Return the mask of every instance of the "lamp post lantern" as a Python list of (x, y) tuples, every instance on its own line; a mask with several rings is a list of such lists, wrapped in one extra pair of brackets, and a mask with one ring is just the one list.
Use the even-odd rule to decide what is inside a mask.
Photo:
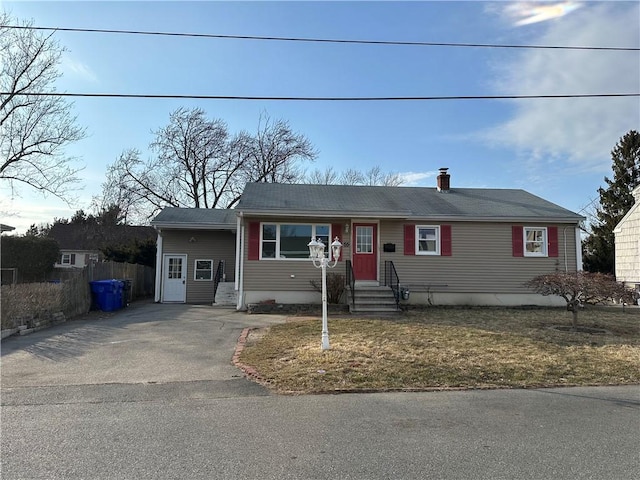
[(322, 342), (321, 346), (322, 350), (326, 350), (330, 349), (328, 329), (327, 310), (327, 302), (326, 271), (327, 267), (334, 268), (337, 264), (339, 258), (342, 245), (337, 236), (336, 236), (331, 246), (330, 256), (333, 256), (333, 265), (330, 259), (324, 256), (325, 245), (321, 240), (312, 238), (308, 245), (311, 259), (315, 268), (322, 268)]

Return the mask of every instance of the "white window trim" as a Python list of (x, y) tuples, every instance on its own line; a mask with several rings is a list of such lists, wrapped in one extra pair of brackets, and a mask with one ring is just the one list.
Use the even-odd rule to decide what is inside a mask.
[[(440, 225), (415, 225), (415, 255), (419, 255), (438, 256), (441, 254), (441, 232)], [(419, 250), (419, 228), (431, 228), (435, 229), (436, 233), (436, 249), (434, 252), (422, 251)]]
[[(358, 255), (374, 255), (376, 252), (376, 239), (374, 233), (376, 229), (376, 226), (369, 224), (364, 225), (356, 225), (354, 231), (354, 240), (355, 238), (354, 247), (354, 252)], [(367, 251), (363, 252), (361, 251), (357, 251), (358, 243), (358, 229), (371, 229), (371, 251)]]
[[(209, 282), (213, 281), (214, 275), (214, 260), (212, 259), (195, 259), (194, 262), (194, 281), (201, 282)], [(200, 271), (204, 271), (204, 269), (198, 269), (196, 268), (199, 261), (203, 261), (210, 262), (211, 264), (210, 273), (211, 271), (211, 278), (207, 279), (199, 278), (197, 278), (197, 272), (200, 270)]]
[[(523, 226), (523, 253), (525, 257), (548, 257), (548, 232), (547, 227)], [(543, 231), (542, 252), (527, 252), (527, 232), (533, 230), (537, 231), (539, 230)]]
[[(61, 256), (61, 265), (72, 265), (71, 262), (71, 254), (69, 253), (62, 253)], [(67, 259), (66, 263), (65, 261), (65, 256)]]
[[(309, 261), (309, 257), (301, 258), (288, 258), (280, 256), (280, 230), (281, 225), (311, 225), (312, 229), (312, 237), (317, 238), (316, 231), (317, 227), (329, 227), (329, 241), (332, 238), (331, 223), (316, 223), (294, 222), (260, 222), (260, 252), (259, 259), (267, 261)], [(263, 240), (263, 234), (264, 230), (263, 225), (276, 225), (276, 236), (275, 243), (276, 247), (275, 252), (275, 258), (267, 257), (263, 257), (263, 244), (265, 241), (270, 242), (275, 242), (272, 240)], [(325, 254), (330, 249), (330, 245), (325, 245)], [(312, 240), (310, 236), (309, 241)]]

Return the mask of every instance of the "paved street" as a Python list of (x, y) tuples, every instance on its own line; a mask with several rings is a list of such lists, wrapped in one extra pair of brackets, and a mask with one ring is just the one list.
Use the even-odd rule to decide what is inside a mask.
[(143, 304), (100, 319), (75, 321), (23, 337), (13, 337), (2, 341), (2, 479), (129, 479), (174, 478), (179, 479), (547, 479), (551, 478), (628, 479), (640, 476), (640, 387), (624, 387), (300, 396), (277, 396), (243, 378), (230, 362), (235, 342), (244, 326), (257, 326), (284, 321), (282, 317), (250, 315), (203, 306)]

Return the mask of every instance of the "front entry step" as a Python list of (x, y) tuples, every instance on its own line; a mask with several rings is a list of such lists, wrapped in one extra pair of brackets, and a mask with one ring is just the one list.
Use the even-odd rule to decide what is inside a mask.
[(237, 292), (235, 289), (235, 282), (222, 282), (218, 284), (215, 297), (215, 301), (212, 306), (224, 306), (228, 307), (233, 306), (233, 307), (237, 306)]
[(354, 292), (354, 303), (350, 306), (351, 313), (384, 314), (395, 313), (399, 312), (393, 291), (390, 287), (386, 286), (370, 285), (356, 285)]

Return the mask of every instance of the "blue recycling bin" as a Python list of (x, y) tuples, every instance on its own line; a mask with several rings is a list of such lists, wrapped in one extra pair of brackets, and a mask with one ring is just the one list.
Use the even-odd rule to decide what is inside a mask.
[(114, 311), (122, 308), (122, 298), (124, 286), (124, 282), (117, 280), (101, 280), (90, 282), (91, 290), (93, 294), (95, 303), (98, 308), (103, 311)]

